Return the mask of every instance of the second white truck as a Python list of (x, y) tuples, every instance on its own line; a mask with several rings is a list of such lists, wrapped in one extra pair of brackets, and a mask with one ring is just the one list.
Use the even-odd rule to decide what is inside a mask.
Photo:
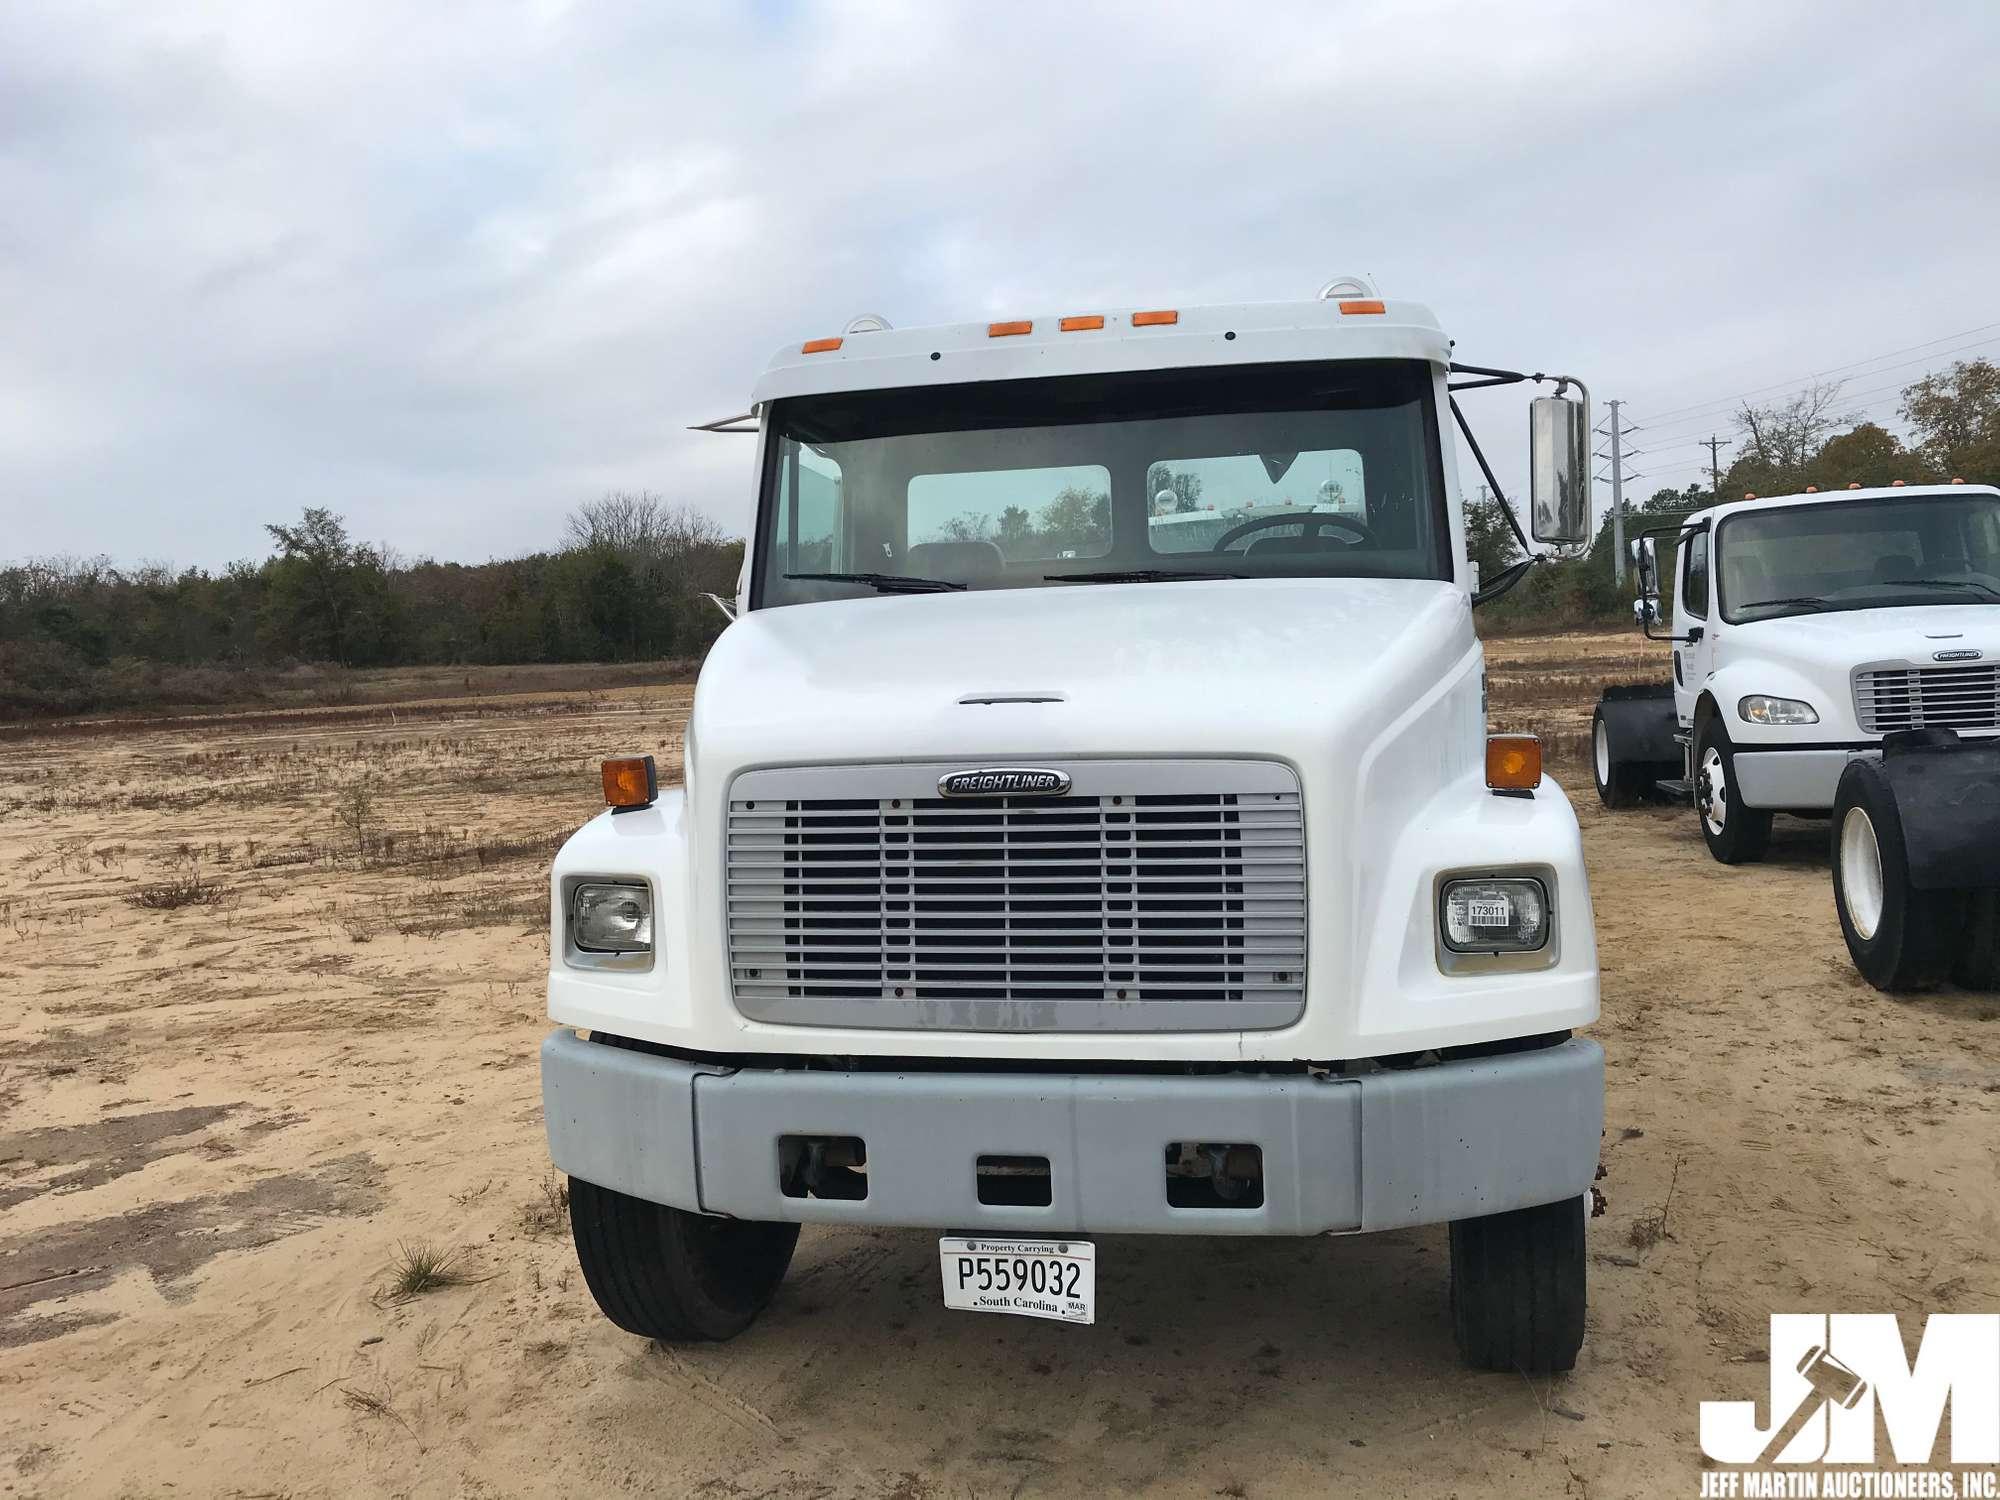
[[(1763, 858), (1776, 814), (1831, 818), (1836, 905), (1851, 954), (1864, 975), (1883, 989), (1917, 988), (1950, 975), (1969, 987), (2000, 985), (1993, 887), (2000, 886), (2000, 490), (1952, 482), (1745, 498), (1696, 511), (1667, 533), (1673, 545), (1657, 555), (1651, 536), (1638, 541), (1641, 621), (1649, 634), (1673, 642), (1672, 686), (1611, 690), (1593, 716), (1596, 788), (1607, 806), (1625, 806), (1657, 789), (1687, 799), (1713, 857), (1730, 865)], [(1662, 630), (1662, 595), (1671, 606), (1672, 629)]]

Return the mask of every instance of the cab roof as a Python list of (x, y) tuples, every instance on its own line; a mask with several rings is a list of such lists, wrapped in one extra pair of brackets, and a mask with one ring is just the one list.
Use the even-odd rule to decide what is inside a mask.
[(2000, 496), (2000, 490), (1993, 486), (1958, 483), (1930, 483), (1811, 491), (1781, 495), (1761, 495), (1717, 504), (1689, 513), (1682, 524), (1683, 529), (1703, 523), (1715, 523), (1733, 514), (1779, 506), (1817, 505), (1878, 498), (1908, 498), (1937, 494), (1960, 495), (1971, 493)]
[(900, 329), (877, 327), (787, 345), (776, 352), (753, 391), (754, 403), (805, 394), (1142, 370), (1335, 359), (1419, 359), (1443, 369), (1450, 362), (1450, 344), (1430, 309), (1417, 303), (1346, 296), (1312, 301), (1078, 311), (995, 321)]

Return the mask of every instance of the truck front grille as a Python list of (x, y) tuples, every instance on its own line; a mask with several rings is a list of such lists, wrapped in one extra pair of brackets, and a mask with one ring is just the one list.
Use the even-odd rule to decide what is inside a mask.
[(1864, 732), (1881, 733), (1924, 727), (1948, 727), (1961, 730), (2000, 728), (2000, 663), (1951, 667), (1865, 669), (1855, 674), (1854, 689), (1857, 717)]
[(940, 798), (937, 776), (966, 766), (746, 772), (730, 790), (726, 861), (728, 943), (734, 1001), (746, 1016), (789, 1023), (969, 1029), (1245, 1029), (1295, 1021), (1303, 1005), (1305, 952), (1304, 844), (1300, 793), (1290, 769), (1261, 762), (1068, 764), (1075, 790), (1064, 797)]

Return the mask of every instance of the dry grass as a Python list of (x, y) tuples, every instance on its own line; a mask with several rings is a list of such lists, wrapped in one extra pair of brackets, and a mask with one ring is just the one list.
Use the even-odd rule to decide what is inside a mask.
[(472, 1283), (477, 1280), (464, 1270), (460, 1251), (446, 1250), (424, 1243), (406, 1243), (399, 1246), (396, 1258), (390, 1267), (389, 1278), (381, 1292), (381, 1299), (390, 1303), (400, 1303), (435, 1292)]
[(521, 1213), (521, 1229), (530, 1236), (549, 1236), (563, 1232), (568, 1227), (569, 1188), (567, 1180), (551, 1173), (542, 1179), (536, 1197), (523, 1206)]

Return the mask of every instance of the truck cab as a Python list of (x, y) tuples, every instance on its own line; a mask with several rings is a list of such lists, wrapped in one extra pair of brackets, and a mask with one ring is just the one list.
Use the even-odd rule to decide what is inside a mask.
[[(1344, 281), (1311, 302), (1073, 313), (899, 331), (874, 318), (781, 349), (755, 387), (750, 415), (711, 427), (754, 434), (759, 493), (735, 615), (703, 665), (685, 737), (685, 786), (662, 789), (641, 757), (606, 763), (607, 810), (569, 839), (552, 869), (545, 1117), (587, 1283), (614, 1323), (652, 1338), (729, 1338), (777, 1291), (802, 1223), (937, 1230), (945, 1306), (1091, 1322), (1099, 1234), (1321, 1235), (1450, 1223), (1455, 1334), (1468, 1362), (1494, 1369), (1568, 1369), (1584, 1331), (1584, 1222), (1602, 1123), (1602, 1050), (1578, 1033), (1598, 1016), (1597, 954), (1577, 820), (1530, 739), (1489, 737), (1456, 453), (1453, 390), (1531, 378), (1487, 369), (1455, 384), (1450, 342), (1428, 310)], [(1588, 408), (1559, 390), (1531, 407), (1537, 539), (1572, 543), (1587, 534)]]
[[(1762, 857), (1775, 812), (1825, 816), (1849, 760), (1880, 754), (1886, 737), (1905, 731), (1947, 729), (1968, 740), (2000, 734), (2000, 490), (1956, 483), (1851, 489), (1743, 499), (1694, 512), (1673, 532), (1672, 577), (1660, 578), (1650, 537), (1640, 541), (1641, 618), (1656, 622), (1663, 591), (1672, 602), (1673, 719), (1684, 754), (1682, 774), (1709, 849), (1720, 861), (1738, 863)], [(1641, 755), (1637, 729), (1606, 721), (1601, 711), (1596, 732), (1600, 792)]]

